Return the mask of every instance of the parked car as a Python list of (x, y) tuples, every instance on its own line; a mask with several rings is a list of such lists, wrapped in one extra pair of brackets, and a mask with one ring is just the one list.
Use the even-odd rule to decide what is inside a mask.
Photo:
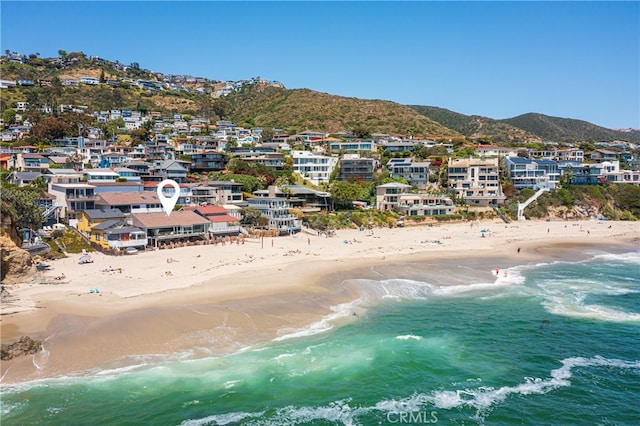
[(125, 249), (125, 253), (128, 254), (134, 254), (138, 252), (139, 250), (137, 248), (133, 247), (129, 247)]

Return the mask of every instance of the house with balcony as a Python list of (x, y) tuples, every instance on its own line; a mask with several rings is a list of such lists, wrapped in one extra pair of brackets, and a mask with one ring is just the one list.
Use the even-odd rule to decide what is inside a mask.
[(429, 184), (429, 174), (431, 162), (426, 161), (416, 161), (410, 158), (392, 158), (387, 162), (386, 166), (389, 171), (391, 178), (402, 178), (406, 180), (408, 184), (419, 189), (426, 189)]
[(373, 139), (351, 139), (346, 141), (338, 138), (329, 137), (325, 139), (325, 143), (328, 143), (330, 151), (336, 151), (348, 153), (375, 152), (377, 145)]
[(559, 185), (560, 171), (559, 164), (555, 161), (547, 159), (533, 159), (515, 156), (509, 156), (504, 158), (504, 163), (509, 175), (509, 179), (517, 189), (527, 188), (537, 190), (545, 188), (550, 189), (554, 189)]
[(481, 157), (494, 157), (503, 158), (507, 156), (511, 156), (514, 157), (518, 155), (519, 148), (511, 147), (504, 147), (493, 145), (483, 145), (479, 144), (475, 147), (474, 154)]
[(232, 204), (239, 204), (244, 202), (243, 187), (242, 183), (237, 183), (233, 181), (209, 181), (205, 184), (213, 190), (212, 194), (213, 196), (213, 202), (209, 202), (209, 204), (219, 205)]
[(107, 192), (101, 193), (96, 197), (95, 202), (96, 208), (105, 209), (117, 209), (126, 215), (134, 213), (163, 212), (162, 205), (155, 191), (143, 191), (141, 192)]
[(395, 210), (400, 204), (402, 194), (408, 194), (412, 186), (397, 182), (391, 182), (386, 184), (376, 186), (376, 209), (383, 211), (390, 210)]
[(247, 162), (260, 164), (272, 170), (278, 171), (283, 170), (285, 162), (283, 153), (271, 152), (242, 151), (241, 151), (234, 153), (234, 155)]
[(291, 154), (293, 158), (293, 163), (294, 172), (298, 173), (305, 179), (316, 185), (329, 182), (330, 176), (336, 166), (337, 166), (338, 158), (319, 155), (313, 153), (309, 151), (301, 151), (293, 150)]
[(377, 160), (370, 158), (364, 158), (357, 154), (344, 154), (341, 159), (339, 165), (339, 175), (338, 179), (342, 181), (351, 180), (360, 180), (369, 181), (373, 180), (373, 176), (377, 165)]
[(87, 209), (78, 213), (76, 229), (91, 240), (91, 231), (93, 227), (102, 223), (108, 220), (123, 220), (125, 216), (120, 210), (111, 208), (104, 208), (100, 209)]
[(141, 173), (134, 169), (126, 167), (117, 167), (112, 170), (119, 176), (115, 179), (122, 181), (129, 182), (141, 183)]
[(210, 150), (205, 150), (207, 151), (198, 152), (191, 155), (191, 159), (190, 170), (196, 173), (215, 171), (220, 171), (225, 169), (227, 161), (227, 157), (224, 153)]
[(499, 178), (499, 162), (498, 158), (478, 158), (456, 159), (449, 158), (448, 167), (448, 182), (449, 188), (455, 191), (457, 195), (468, 204), (466, 205), (484, 207), (503, 204), (506, 198), (502, 191)]
[(107, 168), (99, 169), (87, 169), (83, 171), (85, 178), (87, 183), (91, 184), (98, 183), (115, 183), (119, 176), (114, 170)]
[(160, 176), (162, 180), (166, 179), (170, 179), (175, 181), (179, 183), (185, 183), (188, 170), (184, 167), (181, 161), (177, 160), (167, 160), (156, 163), (153, 168), (153, 174), (156, 176)]
[(131, 214), (131, 224), (145, 232), (147, 237), (149, 246), (156, 247), (169, 243), (199, 240), (207, 238), (209, 233), (210, 221), (194, 212), (185, 210), (181, 211), (174, 211), (168, 216), (164, 211), (155, 213), (135, 213)]
[(96, 195), (95, 190), (95, 186), (80, 181), (80, 178), (67, 178), (59, 176), (54, 178), (49, 184), (48, 193), (55, 197), (54, 205), (61, 206), (60, 218), (66, 219), (70, 225), (74, 225), (78, 215), (82, 211), (95, 208)]
[(49, 168), (49, 160), (42, 155), (34, 153), (29, 153), (19, 152), (16, 156), (15, 166), (18, 171), (29, 172), (41, 172)]
[(597, 149), (589, 155), (590, 159), (595, 162), (615, 161), (618, 160), (618, 152), (602, 149)]
[(409, 217), (418, 216), (450, 215), (455, 213), (456, 208), (452, 200), (446, 195), (442, 194), (420, 193), (405, 193), (400, 195), (398, 204), (394, 209), (399, 213)]
[(208, 232), (212, 236), (237, 236), (240, 232), (239, 218), (230, 215), (227, 209), (221, 206), (214, 206), (208, 205), (206, 206), (194, 206), (184, 207), (180, 210), (192, 211), (210, 221)]
[(290, 213), (290, 206), (286, 199), (275, 196), (275, 187), (271, 187), (271, 192), (269, 197), (256, 197), (247, 199), (248, 206), (256, 209), (260, 211), (262, 217), (268, 219), (267, 229), (278, 231), (280, 235), (284, 235), (301, 231), (300, 223), (296, 215)]
[(306, 213), (333, 210), (333, 202), (330, 193), (313, 189), (302, 185), (283, 185), (279, 188), (273, 185), (266, 190), (257, 190), (252, 193), (257, 197), (276, 197), (286, 199), (290, 207), (301, 210)]
[(39, 172), (24, 172), (12, 171), (7, 177), (7, 181), (13, 185), (22, 186), (34, 181), (38, 178), (44, 176)]
[(146, 232), (138, 227), (132, 226), (120, 220), (110, 219), (92, 227), (90, 240), (104, 248), (120, 252), (125, 250), (130, 247), (139, 248), (145, 248), (148, 244), (148, 240)]

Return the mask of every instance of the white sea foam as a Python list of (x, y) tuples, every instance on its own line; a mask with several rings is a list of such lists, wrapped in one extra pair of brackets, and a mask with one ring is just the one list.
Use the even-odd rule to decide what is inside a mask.
[(628, 361), (616, 359), (609, 359), (597, 356), (591, 358), (577, 357), (568, 358), (561, 361), (562, 366), (550, 372), (550, 377), (545, 379), (535, 378), (525, 378), (524, 382), (513, 386), (505, 386), (498, 388), (484, 386), (464, 389), (436, 391), (428, 394), (418, 393), (406, 398), (398, 400), (387, 400), (381, 401), (374, 407), (378, 410), (392, 412), (413, 412), (422, 410), (427, 406), (432, 406), (439, 409), (446, 410), (464, 407), (470, 407), (476, 409), (478, 414), (484, 413), (492, 407), (502, 402), (512, 395), (528, 395), (545, 394), (560, 387), (567, 387), (571, 385), (570, 379), (575, 368), (586, 367), (602, 367), (624, 369), (640, 369), (640, 361)]
[(297, 338), (304, 337), (326, 332), (334, 328), (334, 324), (338, 319), (352, 316), (362, 305), (362, 299), (358, 299), (352, 302), (345, 303), (335, 306), (329, 308), (334, 312), (326, 316), (320, 320), (300, 329), (284, 329), (278, 331), (280, 335), (272, 340), (277, 342), (293, 338)]
[(248, 418), (254, 418), (262, 416), (264, 412), (255, 413), (238, 412), (234, 413), (230, 413), (217, 415), (208, 416), (204, 418), (200, 419), (192, 419), (186, 420), (181, 423), (182, 426), (193, 426), (216, 425), (224, 425), (233, 424), (239, 422)]
[(411, 339), (414, 340), (419, 341), (423, 339), (421, 336), (411, 335), (402, 335), (400, 336), (396, 336), (396, 339), (401, 340), (407, 340)]
[(568, 279), (540, 282), (538, 286), (544, 299), (542, 305), (548, 312), (558, 315), (580, 318), (589, 318), (603, 321), (622, 322), (640, 322), (640, 313), (626, 311), (597, 304), (589, 304), (584, 301), (588, 295), (608, 295), (615, 296), (638, 293), (637, 289), (628, 287), (624, 284), (614, 285), (603, 283), (597, 280), (584, 279)]
[(603, 260), (609, 262), (620, 262), (625, 263), (640, 264), (640, 250), (635, 252), (630, 252), (619, 254), (603, 254), (595, 255), (593, 259)]

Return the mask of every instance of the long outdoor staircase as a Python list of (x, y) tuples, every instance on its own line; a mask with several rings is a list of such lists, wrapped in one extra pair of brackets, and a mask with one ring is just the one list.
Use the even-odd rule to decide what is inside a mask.
[(525, 208), (533, 202), (541, 195), (546, 192), (547, 192), (551, 189), (548, 188), (540, 188), (536, 193), (523, 203), (518, 203), (518, 208), (517, 217), (518, 221), (520, 221), (525, 220), (524, 213), (523, 213)]
[(511, 222), (510, 219), (505, 216), (500, 210), (497, 206), (492, 206), (492, 208), (496, 213), (504, 222), (508, 224)]

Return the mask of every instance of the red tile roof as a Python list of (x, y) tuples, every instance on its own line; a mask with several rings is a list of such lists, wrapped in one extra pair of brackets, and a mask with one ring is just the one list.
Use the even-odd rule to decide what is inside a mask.
[(195, 213), (190, 211), (174, 211), (168, 216), (165, 212), (143, 213), (135, 213), (131, 214), (132, 221), (133, 225), (143, 228), (157, 228), (171, 226), (187, 226), (210, 223), (210, 221)]

